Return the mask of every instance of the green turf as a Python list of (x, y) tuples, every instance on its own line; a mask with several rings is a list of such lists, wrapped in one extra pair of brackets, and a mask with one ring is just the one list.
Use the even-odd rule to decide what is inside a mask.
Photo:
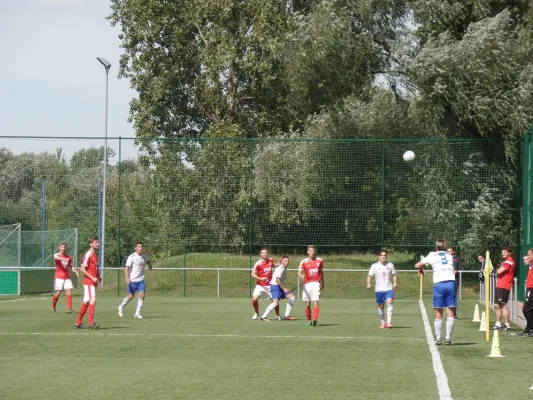
[[(135, 302), (127, 306), (123, 319), (116, 315), (117, 298), (100, 297), (96, 311), (96, 320), (103, 328), (97, 331), (73, 329), (76, 315), (65, 313), (64, 297), (60, 299), (57, 315), (50, 313), (50, 299), (29, 298), (13, 302), (0, 302), (0, 345), (2, 349), (0, 398), (5, 399), (36, 398), (73, 398), (84, 399), (107, 398), (206, 399), (258, 399), (281, 395), (291, 399), (366, 399), (383, 398), (406, 399), (438, 399), (438, 392), (418, 302), (414, 300), (398, 300), (395, 305), (393, 330), (379, 330), (375, 302), (371, 299), (323, 299), (319, 326), (304, 327), (302, 301), (297, 302), (293, 314), (300, 320), (264, 322), (251, 320), (252, 309), (248, 299), (179, 298), (160, 295), (147, 297), (143, 320), (133, 320)], [(457, 323), (452, 346), (440, 346), (439, 350), (454, 399), (506, 399), (529, 395), (533, 378), (527, 370), (532, 339), (501, 334), (502, 359), (489, 359), (490, 346), (471, 319), (475, 302), (467, 300), (460, 304), (461, 319)], [(267, 300), (261, 300), (260, 307), (264, 309)], [(75, 297), (75, 307), (79, 307), (79, 298)], [(426, 302), (426, 307), (431, 313), (431, 304)]]

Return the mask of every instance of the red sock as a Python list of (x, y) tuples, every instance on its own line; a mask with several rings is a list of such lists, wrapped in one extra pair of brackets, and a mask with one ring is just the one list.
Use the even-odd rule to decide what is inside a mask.
[(319, 307), (314, 307), (314, 319), (317, 320), (318, 320), (319, 314)]
[(279, 316), (279, 305), (280, 304), (276, 305), (275, 310), (276, 315)]
[(53, 297), (53, 301), (52, 308), (55, 309), (59, 298), (59, 295), (54, 295)]
[(311, 322), (311, 310), (308, 308), (306, 308), (305, 311), (306, 316), (309, 322), (310, 320)]
[(67, 302), (67, 309), (70, 310), (72, 309), (72, 295), (68, 295), (66, 296)]
[(94, 314), (95, 304), (89, 304), (88, 308), (89, 312), (88, 315), (89, 325), (92, 325), (94, 322)]
[(259, 309), (258, 300), (252, 300), (252, 304), (254, 309), (257, 314), (259, 313)]
[(88, 306), (88, 304), (84, 303), (82, 303), (79, 311), (77, 323), (78, 325), (82, 323), (83, 318), (87, 310)]

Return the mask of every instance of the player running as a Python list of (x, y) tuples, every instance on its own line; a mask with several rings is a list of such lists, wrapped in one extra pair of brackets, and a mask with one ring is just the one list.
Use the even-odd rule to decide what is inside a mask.
[(414, 266), (419, 270), (421, 274), (424, 274), (423, 266), (427, 264), (431, 265), (433, 272), (433, 279), (434, 283), (433, 290), (433, 307), (435, 311), (435, 317), (434, 326), (436, 338), (435, 344), (438, 345), (442, 344), (441, 338), (443, 309), (446, 308), (447, 317), (446, 324), (446, 332), (445, 345), (451, 345), (451, 338), (455, 321), (455, 309), (457, 305), (455, 293), (455, 278), (453, 262), (453, 257), (445, 251), (448, 242), (441, 239), (436, 241), (436, 251), (430, 253), (423, 259)]
[(286, 269), (289, 263), (289, 256), (284, 256), (280, 259), (278, 267), (276, 267), (270, 282), (270, 289), (273, 302), (267, 307), (261, 319), (263, 321), (270, 321), (267, 316), (277, 307), (279, 310), (279, 301), (286, 298), (288, 299), (285, 315), (285, 320), (296, 320), (290, 315), (296, 298), (284, 285), (284, 281), (286, 276)]
[[(314, 245), (309, 245), (307, 248), (308, 257), (301, 261), (298, 271), (298, 276), (304, 280), (304, 286), (302, 298), (306, 303), (305, 313), (308, 320), (307, 326), (316, 326), (318, 322), (320, 293), (324, 288), (323, 260), (317, 257), (316, 256), (316, 249)], [(311, 307), (310, 304), (313, 300), (314, 310), (314, 318), (312, 319)]]
[(143, 252), (144, 247), (142, 242), (137, 242), (136, 245), (135, 252), (130, 255), (127, 259), (124, 270), (125, 274), (125, 279), (128, 290), (128, 295), (124, 298), (122, 302), (118, 307), (118, 313), (120, 317), (123, 317), (123, 308), (135, 297), (135, 292), (139, 293), (136, 312), (134, 313), (134, 318), (142, 319), (143, 318), (140, 312), (143, 306), (145, 297), (144, 266), (148, 264), (148, 270), (152, 271), (152, 265), (147, 254)]
[[(274, 263), (272, 258), (269, 258), (268, 249), (264, 247), (260, 249), (260, 254), (261, 259), (255, 263), (251, 273), (252, 278), (256, 279), (256, 285), (253, 292), (252, 303), (254, 310), (253, 320), (257, 319), (259, 315), (259, 304), (258, 300), (263, 293), (270, 299), (272, 299), (270, 288), (270, 282), (272, 279), (272, 271), (274, 267)], [(279, 305), (275, 308), (277, 319), (281, 320), (279, 313)]]
[(83, 280), (84, 292), (84, 296), (79, 313), (75, 328), (83, 328), (82, 321), (85, 314), (88, 308), (89, 313), (88, 318), (89, 324), (88, 329), (97, 329), (100, 327), (94, 321), (94, 317), (96, 298), (96, 288), (98, 282), (102, 280), (100, 276), (98, 256), (97, 252), (99, 248), (99, 241), (96, 236), (89, 239), (88, 241), (90, 248), (83, 256), (80, 270), (84, 276)]
[(56, 306), (62, 290), (65, 290), (66, 294), (67, 309), (67, 313), (72, 313), (72, 290), (74, 287), (71, 279), (70, 272), (71, 268), (79, 279), (79, 273), (73, 266), (72, 257), (66, 253), (67, 245), (64, 241), (59, 244), (59, 253), (55, 253), (53, 257), (56, 270), (55, 271), (54, 289), (55, 291), (52, 304), (52, 312), (56, 313)]
[[(371, 289), (371, 278), (375, 276), (375, 293), (378, 306), (378, 315), (379, 313), (381, 323), (380, 328), (392, 328), (393, 299), (394, 295), (393, 289), (396, 289), (397, 285), (397, 276), (393, 263), (387, 261), (388, 252), (384, 250), (380, 252), (378, 262), (371, 265), (367, 279), (367, 288)], [(384, 315), (384, 309), (385, 301), (387, 304), (387, 324), (385, 324)]]

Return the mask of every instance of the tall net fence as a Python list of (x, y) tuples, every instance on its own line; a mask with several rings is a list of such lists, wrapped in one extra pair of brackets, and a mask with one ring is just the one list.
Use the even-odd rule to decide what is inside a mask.
[[(306, 244), (317, 244), (320, 254), (364, 252), (384, 247), (405, 252), (424, 252), (431, 250), (435, 238), (444, 237), (460, 250), (465, 266), (474, 265), (476, 254), (487, 249), (496, 251), (504, 244), (516, 245), (519, 241), (520, 211), (520, 192), (517, 167), (521, 152), (518, 143), (500, 140), (338, 140), (270, 139), (138, 140), (108, 138), (109, 159), (105, 189), (105, 266), (120, 266), (139, 240), (143, 241), (155, 261), (181, 267), (187, 263), (183, 253), (218, 253), (219, 265), (224, 264), (224, 254), (236, 254), (249, 258), (248, 266), (261, 246), (269, 246), (274, 253), (304, 254)], [(84, 251), (89, 237), (98, 234), (103, 206), (103, 140), (92, 138), (69, 139), (47, 138), (3, 138), (0, 153), (0, 181), (4, 189), (0, 194), (0, 224), (21, 223), (23, 231), (47, 231), (77, 227), (79, 240), (76, 245)], [(31, 252), (24, 252), (25, 262), (33, 265), (44, 264), (37, 232)], [(411, 162), (403, 161), (402, 153), (413, 150), (417, 157)], [(17, 153), (8, 149), (27, 149), (33, 153)]]
[(12, 224), (10, 225), (0, 225), (0, 266), (5, 267), (19, 267), (21, 258), (21, 224)]

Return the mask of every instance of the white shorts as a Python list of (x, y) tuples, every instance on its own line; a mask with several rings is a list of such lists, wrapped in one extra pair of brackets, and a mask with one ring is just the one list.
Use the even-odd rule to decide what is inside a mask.
[(263, 293), (270, 299), (272, 299), (271, 293), (270, 286), (266, 286), (256, 285), (254, 290), (253, 293), (253, 297), (260, 297)]
[(55, 280), (54, 287), (55, 291), (59, 291), (72, 289), (74, 288), (72, 283), (71, 279), (67, 279), (55, 278)]
[(84, 287), (84, 295), (83, 302), (86, 303), (90, 301), (91, 300), (96, 298), (96, 287), (93, 285), (83, 285)]
[(302, 300), (307, 302), (308, 301), (319, 301), (320, 299), (320, 282), (310, 282), (305, 284), (303, 289)]

